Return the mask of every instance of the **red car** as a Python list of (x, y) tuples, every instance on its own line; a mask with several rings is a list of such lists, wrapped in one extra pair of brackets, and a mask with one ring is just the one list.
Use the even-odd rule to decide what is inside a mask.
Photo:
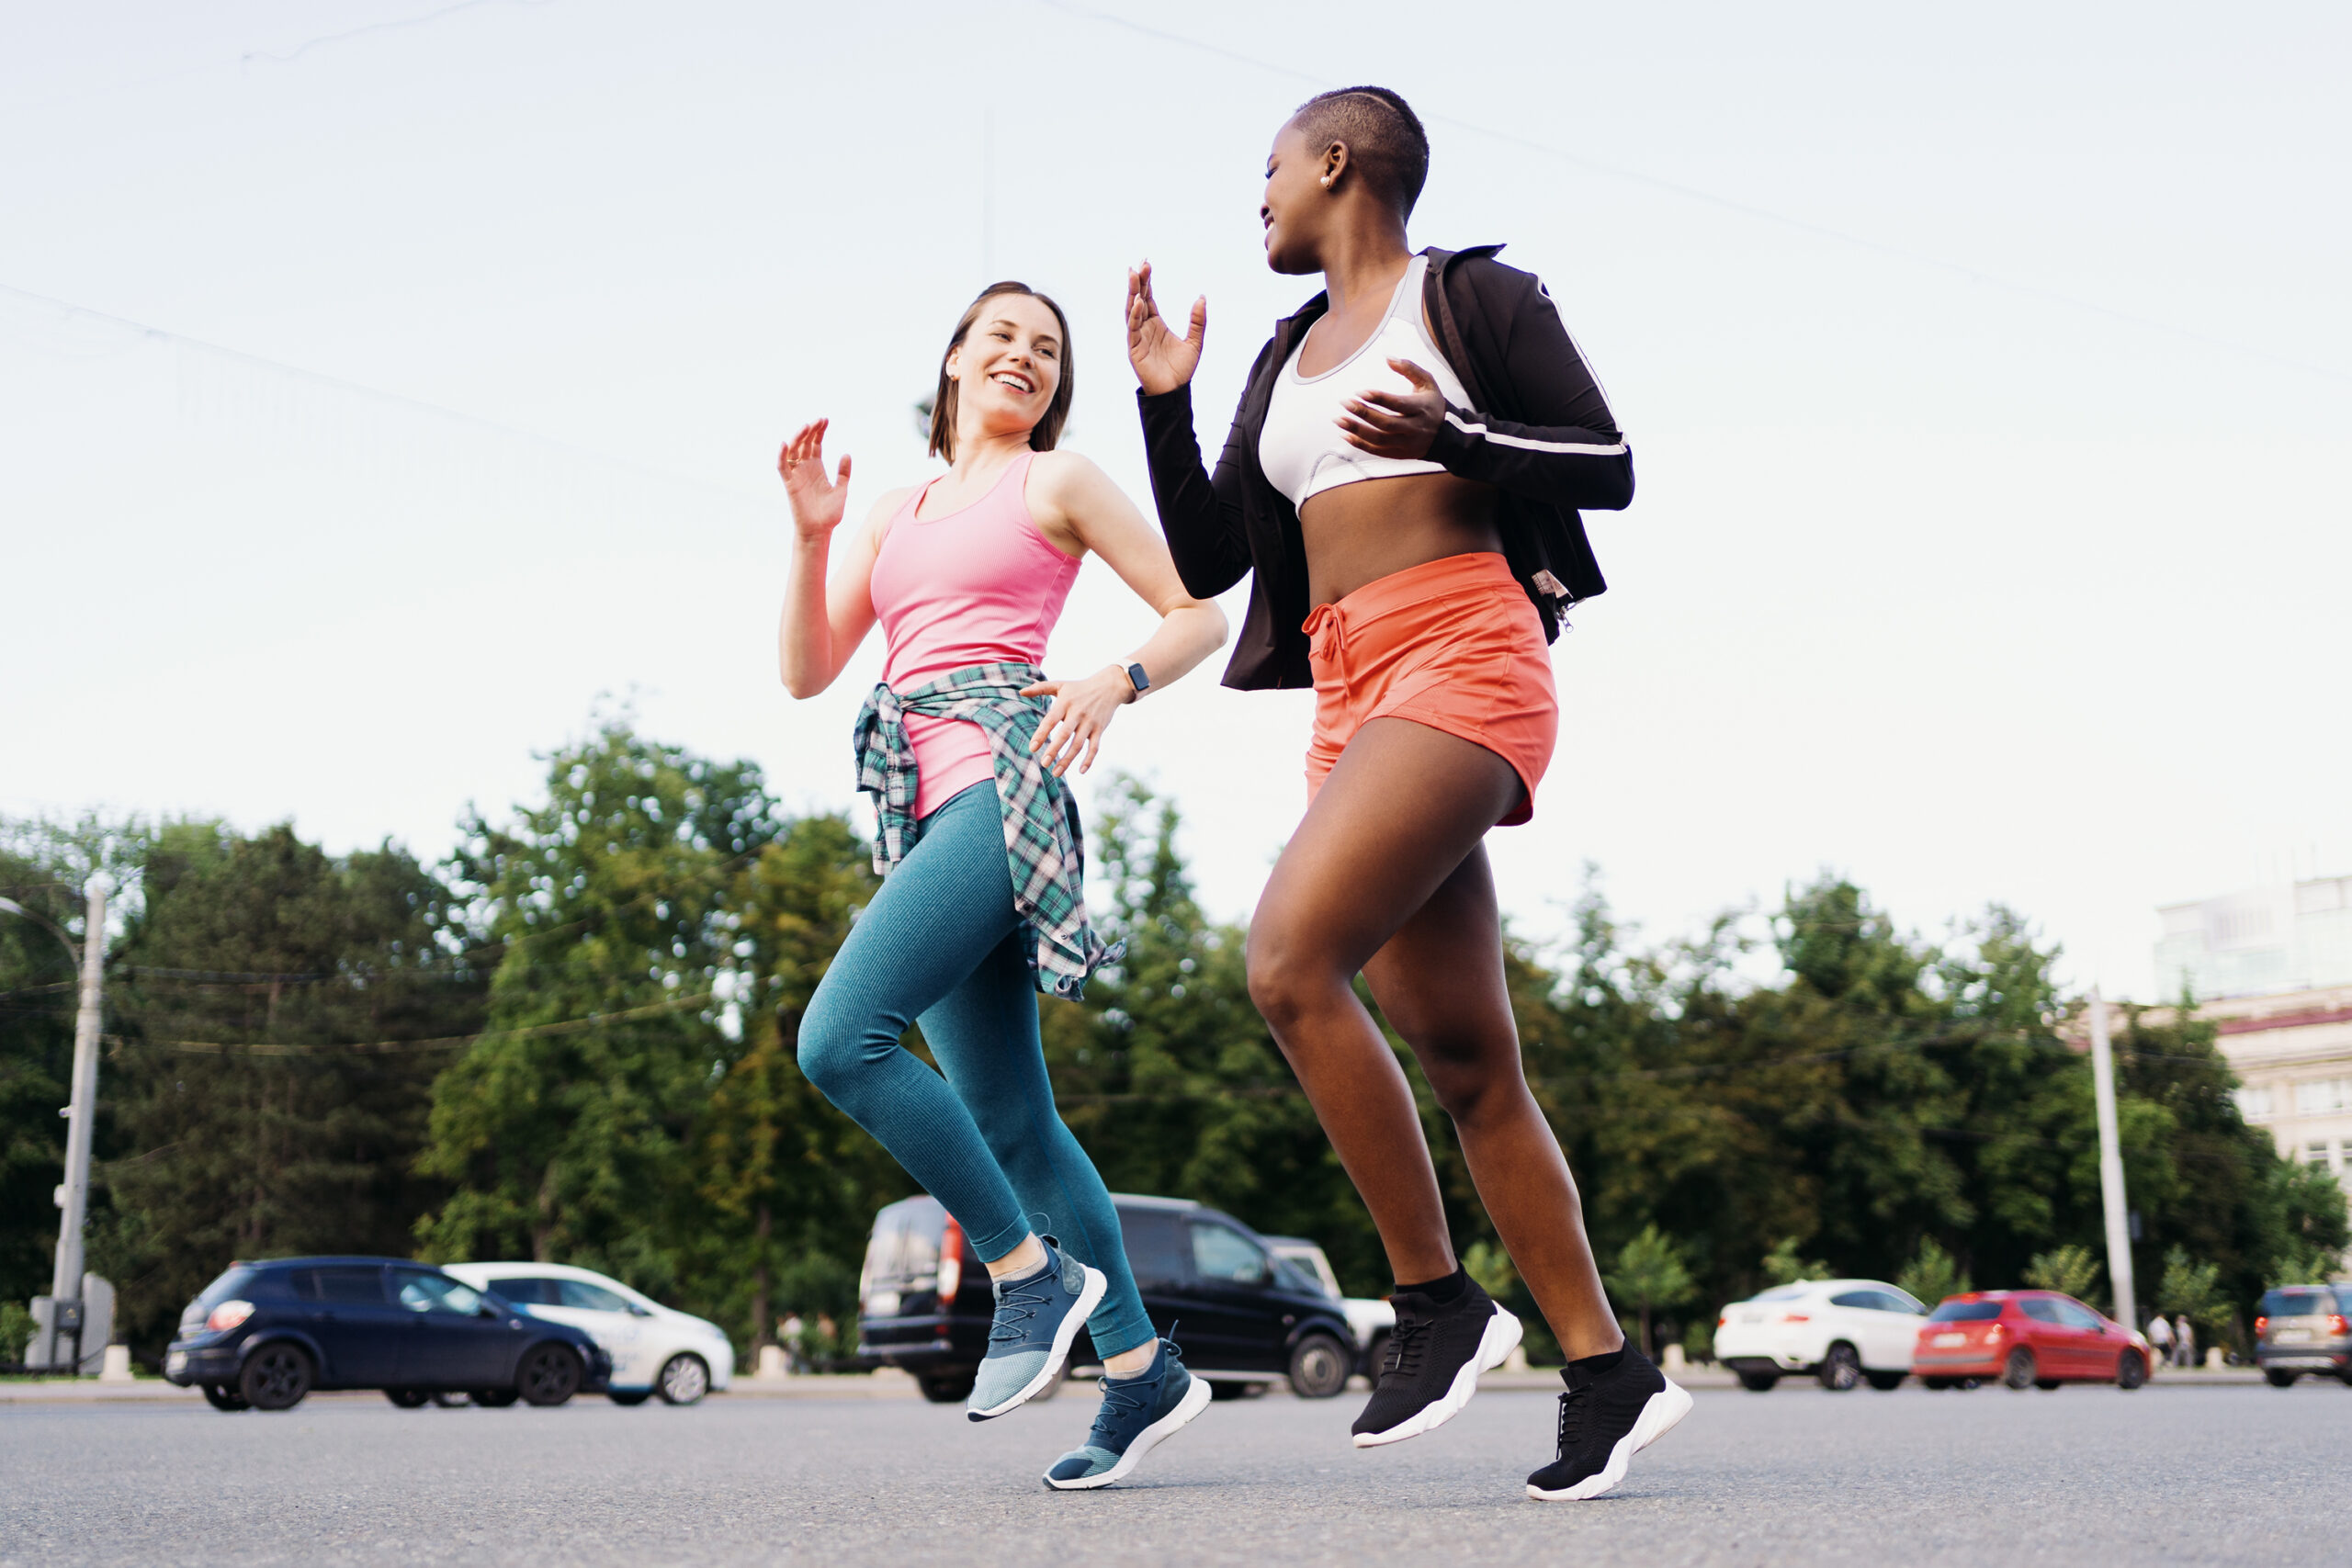
[(1928, 1389), (1948, 1389), (1997, 1379), (2009, 1387), (2053, 1389), (2066, 1382), (2112, 1382), (2128, 1391), (2145, 1383), (2151, 1363), (2149, 1345), (2140, 1335), (2068, 1296), (2049, 1291), (1991, 1291), (1955, 1295), (1943, 1300), (1918, 1331), (1912, 1369)]

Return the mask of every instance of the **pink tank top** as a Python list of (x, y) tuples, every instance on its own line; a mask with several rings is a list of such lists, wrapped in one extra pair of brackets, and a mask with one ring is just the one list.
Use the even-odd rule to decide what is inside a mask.
[[(1016, 457), (987, 495), (963, 509), (926, 520), (915, 516), (930, 484), (921, 487), (893, 516), (872, 570), (870, 596), (887, 641), (883, 682), (903, 694), (967, 666), (992, 662), (1042, 663), (1045, 649), (1080, 564), (1043, 537), (1025, 502), (1025, 482), (1034, 454)], [(904, 722), (918, 766), (916, 817), (926, 816), (965, 787), (993, 778), (987, 734), (971, 721), (908, 715)]]

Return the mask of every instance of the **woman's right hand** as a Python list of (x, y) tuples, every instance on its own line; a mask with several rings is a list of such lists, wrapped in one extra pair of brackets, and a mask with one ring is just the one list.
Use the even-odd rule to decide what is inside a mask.
[(779, 458), (779, 471), (786, 488), (797, 530), (801, 539), (814, 541), (829, 536), (843, 518), (852, 464), (847, 454), (841, 457), (836, 477), (828, 481), (822, 456), (822, 441), (830, 421), (821, 419), (803, 426), (785, 446)]
[(1151, 266), (1148, 261), (1129, 270), (1127, 303), (1128, 352), (1140, 386), (1147, 394), (1157, 395), (1170, 392), (1190, 381), (1197, 367), (1204, 337), (1206, 309), (1204, 295), (1193, 301), (1187, 333), (1181, 339), (1173, 333), (1160, 315), (1151, 292)]

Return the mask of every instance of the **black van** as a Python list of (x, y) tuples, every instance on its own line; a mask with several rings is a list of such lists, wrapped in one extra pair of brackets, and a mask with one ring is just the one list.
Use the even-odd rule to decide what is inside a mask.
[(421, 1405), (438, 1393), (467, 1393), (481, 1405), (560, 1405), (576, 1392), (606, 1388), (612, 1370), (611, 1357), (579, 1328), (530, 1316), (430, 1265), (383, 1258), (321, 1257), (234, 1263), (186, 1308), (164, 1361), (167, 1382), (200, 1387), (209, 1402), (222, 1411), (289, 1409), (312, 1390), (379, 1389), (403, 1408)]
[[(1272, 1255), (1256, 1233), (1230, 1216), (1191, 1201), (1121, 1194), (1114, 1196), (1129, 1259), (1150, 1319), (1163, 1336), (1175, 1325), (1187, 1366), (1219, 1398), (1237, 1398), (1283, 1376), (1302, 1397), (1327, 1398), (1341, 1392), (1357, 1359), (1343, 1309), (1293, 1264)], [(860, 1280), (860, 1357), (913, 1373), (927, 1398), (944, 1404), (967, 1398), (986, 1349), (994, 1304), (987, 1273), (957, 1224), (933, 1197), (920, 1196), (886, 1206), (876, 1216)], [(1100, 1364), (1089, 1337), (1081, 1329), (1070, 1356), (1072, 1368)]]

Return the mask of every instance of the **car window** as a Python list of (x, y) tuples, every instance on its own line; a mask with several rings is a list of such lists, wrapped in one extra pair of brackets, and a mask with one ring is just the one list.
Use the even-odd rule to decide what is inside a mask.
[(1216, 1223), (1193, 1222), (1191, 1226), (1194, 1268), (1203, 1280), (1246, 1284), (1262, 1284), (1268, 1276), (1267, 1257), (1255, 1243), (1231, 1228)]
[(1837, 1307), (1868, 1310), (1883, 1310), (1883, 1298), (1875, 1291), (1857, 1290), (1838, 1293), (1831, 1298), (1830, 1304)]
[(2322, 1315), (2335, 1310), (2329, 1293), (2316, 1289), (2273, 1289), (2263, 1297), (2259, 1310), (2262, 1315), (2278, 1317)]
[(1929, 1316), (1929, 1321), (1939, 1323), (1991, 1321), (2001, 1316), (2002, 1303), (1998, 1301), (1981, 1301), (1972, 1302), (1949, 1300), (1940, 1303)]
[(2070, 1301), (2062, 1301), (2050, 1303), (2055, 1308), (2061, 1322), (2069, 1326), (2086, 1330), (2096, 1330), (2102, 1327), (2099, 1316), (2080, 1304)]
[(1884, 1309), (1914, 1315), (1920, 1315), (1927, 1313), (1928, 1308), (1915, 1298), (1898, 1289), (1882, 1292), (1885, 1303)]
[(410, 1270), (396, 1270), (396, 1296), (401, 1304), (414, 1312), (444, 1312), (468, 1315), (475, 1314), (481, 1306), (481, 1296), (475, 1289), (449, 1277)]
[(2037, 1321), (2054, 1325), (2063, 1322), (2058, 1311), (2058, 1303), (2047, 1298), (2029, 1297), (2021, 1300), (2018, 1303), (2021, 1311), (2029, 1317)]
[(1161, 1211), (1123, 1208), (1119, 1213), (1123, 1240), (1132, 1272), (1140, 1290), (1166, 1290), (1181, 1288), (1187, 1276), (1185, 1253), (1188, 1246), (1182, 1223), (1177, 1215)]
[(331, 1266), (291, 1270), (289, 1280), (293, 1292), (299, 1299), (332, 1303), (384, 1305), (383, 1270), (378, 1266)]
[(243, 1264), (233, 1264), (205, 1288), (196, 1299), (198, 1303), (209, 1309), (226, 1300), (252, 1293), (255, 1284), (262, 1277), (259, 1272)]
[(512, 1303), (527, 1306), (558, 1304), (557, 1281), (548, 1279), (529, 1277), (506, 1277), (489, 1280), (489, 1288)]
[(1329, 1295), (1322, 1280), (1308, 1265), (1297, 1259), (1276, 1256), (1272, 1259), (1275, 1283), (1281, 1288), (1296, 1292), (1323, 1297)]
[(560, 1293), (560, 1305), (569, 1308), (613, 1313), (627, 1313), (629, 1309), (626, 1300), (608, 1289), (588, 1282), (567, 1279), (556, 1281)]

